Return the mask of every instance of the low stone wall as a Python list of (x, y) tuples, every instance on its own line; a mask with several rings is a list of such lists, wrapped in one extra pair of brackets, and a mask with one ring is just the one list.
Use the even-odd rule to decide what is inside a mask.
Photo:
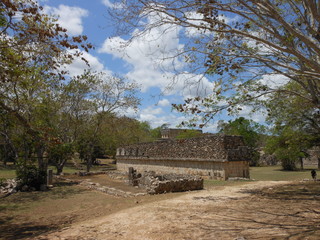
[(225, 168), (227, 162), (215, 162), (204, 160), (206, 161), (181, 160), (177, 160), (173, 161), (169, 160), (147, 159), (117, 159), (117, 169), (122, 172), (128, 172), (128, 167), (134, 167), (138, 172), (153, 171), (163, 174), (168, 174), (173, 173), (178, 174), (193, 175), (206, 176), (209, 178), (220, 180), (224, 180), (226, 176), (225, 173)]
[(135, 171), (129, 174), (129, 180), (133, 185), (137, 185), (142, 188), (146, 188), (147, 193), (152, 194), (158, 194), (172, 192), (181, 192), (186, 191), (199, 190), (203, 189), (203, 179), (199, 176), (190, 175), (172, 174), (158, 175), (153, 171), (145, 172), (141, 174)]
[(117, 167), (119, 171), (124, 172), (128, 172), (128, 167), (134, 167), (138, 172), (153, 171), (158, 173), (165, 174), (173, 173), (178, 174), (197, 175), (206, 177), (211, 179), (222, 180), (226, 180), (230, 177), (236, 177), (249, 178), (249, 162), (245, 161), (224, 162), (202, 161), (183, 160), (177, 161), (163, 160), (151, 159), (147, 160), (137, 159), (119, 159), (117, 162)]

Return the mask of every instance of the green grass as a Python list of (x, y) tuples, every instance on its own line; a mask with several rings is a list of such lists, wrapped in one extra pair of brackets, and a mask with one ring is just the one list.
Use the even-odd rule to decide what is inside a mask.
[[(4, 179), (15, 178), (16, 176), (15, 166), (11, 164), (9, 164), (6, 166), (4, 166), (0, 164), (0, 179)], [(83, 168), (83, 170), (76, 169), (73, 165), (73, 164), (68, 162), (63, 169), (63, 173), (68, 174), (73, 174), (80, 171), (86, 171), (86, 166), (85, 164), (81, 164), (81, 165)], [(115, 168), (116, 166), (115, 164), (105, 163), (103, 164), (105, 165), (93, 165), (90, 170), (91, 172), (100, 171), (106, 170), (111, 168)], [(55, 174), (56, 172), (56, 167), (54, 166), (49, 166), (48, 169), (52, 169)]]
[[(281, 170), (281, 166), (269, 166), (265, 167), (250, 167), (250, 176), (252, 180), (263, 181), (276, 181), (297, 180), (297, 181), (305, 179), (311, 179), (311, 175), (310, 173), (311, 169), (316, 169), (316, 167), (306, 166), (304, 170), (290, 171), (285, 171)], [(9, 165), (5, 167), (0, 165), (0, 179), (14, 178), (16, 175), (15, 169), (13, 165)], [(233, 184), (225, 181), (205, 180), (205, 185), (210, 186), (221, 186)], [(75, 172), (79, 172), (79, 170), (74, 168), (72, 165), (68, 164), (69, 165), (65, 166), (63, 172), (69, 174), (74, 174)], [(105, 169), (105, 168), (114, 166), (116, 165), (108, 164), (107, 165), (95, 166), (91, 167), (91, 171), (100, 171)], [(53, 166), (48, 167), (56, 173), (56, 168)], [(85, 172), (85, 165), (83, 170)]]
[(0, 166), (0, 179), (16, 178), (16, 174), (14, 166), (9, 166), (3, 167), (5, 166)]
[(311, 179), (311, 175), (310, 172), (312, 169), (316, 169), (316, 167), (310, 166), (306, 166), (304, 170), (290, 171), (283, 171), (281, 167), (282, 166), (267, 166), (265, 167), (251, 167), (250, 170), (250, 176), (252, 180), (263, 181), (292, 181), (297, 180), (297, 181), (305, 179)]

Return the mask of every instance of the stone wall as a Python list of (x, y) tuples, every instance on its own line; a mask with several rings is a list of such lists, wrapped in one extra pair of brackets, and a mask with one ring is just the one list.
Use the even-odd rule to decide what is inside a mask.
[(117, 149), (117, 167), (119, 171), (127, 172), (129, 167), (134, 167), (137, 171), (142, 172), (151, 170), (161, 173), (167, 173), (188, 174), (206, 176), (210, 178), (222, 180), (232, 177), (236, 177), (249, 178), (249, 167), (248, 162), (250, 159), (250, 153), (248, 149), (244, 144), (242, 138), (239, 136), (213, 135), (203, 137), (181, 140), (170, 140), (163, 142), (158, 142), (137, 144)]
[(131, 168), (129, 170), (129, 183), (134, 186), (138, 186), (146, 189), (147, 193), (152, 194), (158, 194), (172, 192), (179, 192), (188, 191), (199, 190), (203, 189), (203, 178), (198, 176), (177, 174), (170, 174), (158, 175), (153, 171), (149, 171), (141, 173), (137, 172), (135, 169)]
[(208, 136), (189, 139), (177, 140), (169, 140), (161, 142), (155, 142), (135, 144), (120, 148), (117, 149), (117, 159), (124, 158), (141, 158), (150, 159), (148, 158), (163, 159), (204, 159), (218, 161), (247, 161), (249, 156), (249, 152), (247, 147), (244, 144), (242, 137), (238, 136), (216, 135)]
[(319, 160), (318, 160), (320, 157), (320, 146), (316, 146), (312, 148), (307, 151), (307, 152), (309, 156), (309, 157), (304, 159), (304, 164), (307, 165), (319, 166)]

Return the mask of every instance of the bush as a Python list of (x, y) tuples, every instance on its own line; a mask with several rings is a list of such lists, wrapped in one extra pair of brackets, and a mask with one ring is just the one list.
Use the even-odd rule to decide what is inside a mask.
[(46, 182), (46, 172), (44, 171), (40, 171), (33, 165), (29, 165), (19, 164), (16, 170), (17, 178), (18, 179), (20, 183), (18, 188), (20, 188), (26, 185), (30, 188), (35, 188), (36, 190), (40, 190), (40, 186)]
[(296, 165), (295, 161), (287, 158), (283, 158), (285, 159), (281, 159), (281, 163), (283, 170), (292, 171), (296, 170)]

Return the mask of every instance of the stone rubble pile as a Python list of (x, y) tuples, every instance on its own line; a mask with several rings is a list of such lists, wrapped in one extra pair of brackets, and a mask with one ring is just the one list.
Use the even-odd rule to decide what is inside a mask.
[(6, 180), (0, 184), (0, 194), (9, 194), (17, 192), (18, 181), (15, 179), (8, 179)]
[(104, 186), (102, 186), (98, 183), (91, 182), (86, 180), (84, 180), (79, 184), (89, 189), (95, 190), (98, 191), (111, 195), (121, 197), (134, 197), (139, 196), (146, 195), (146, 193), (138, 193), (126, 192), (122, 190), (110, 187)]
[(137, 173), (133, 170), (133, 174), (129, 175), (129, 181), (132, 185), (141, 187), (146, 189), (147, 193), (152, 194), (158, 194), (172, 192), (179, 192), (188, 191), (199, 190), (203, 189), (203, 178), (199, 176), (190, 175), (172, 174), (158, 175), (153, 171), (149, 171), (142, 173), (144, 174)]
[[(140, 196), (147, 195), (147, 193), (138, 193), (126, 192), (122, 190), (106, 186), (102, 186), (101, 184), (93, 182), (91, 182), (91, 179), (76, 180), (67, 178), (60, 176), (56, 176), (57, 179), (63, 180), (69, 183), (79, 184), (80, 185), (88, 189), (89, 189), (102, 192), (112, 196), (125, 197), (125, 198), (130, 197), (135, 197)], [(112, 174), (115, 175), (116, 175), (116, 173)]]

